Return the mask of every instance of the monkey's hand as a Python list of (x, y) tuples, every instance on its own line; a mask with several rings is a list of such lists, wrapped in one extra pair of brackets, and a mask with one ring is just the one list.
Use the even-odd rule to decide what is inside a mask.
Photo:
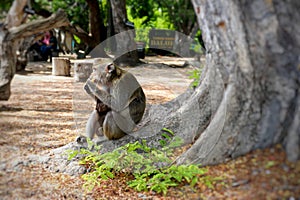
[(90, 95), (91, 98), (95, 100), (95, 96), (94, 95), (87, 84), (86, 82), (83, 88), (88, 95)]
[(112, 106), (112, 100), (114, 103), (114, 99), (112, 95), (107, 92), (108, 91), (103, 90), (102, 86), (97, 87), (99, 86), (98, 85), (89, 79), (88, 79), (84, 87), (84, 88), (88, 94), (97, 98), (103, 102), (106, 105), (112, 109), (113, 109), (114, 106)]

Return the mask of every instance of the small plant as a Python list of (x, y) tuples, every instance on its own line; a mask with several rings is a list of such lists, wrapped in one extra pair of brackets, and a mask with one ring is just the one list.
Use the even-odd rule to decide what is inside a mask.
[(169, 143), (167, 142), (171, 140), (171, 137), (175, 136), (174, 135), (174, 133), (170, 130), (166, 128), (164, 128), (162, 129), (163, 133), (161, 134), (164, 139), (162, 139), (159, 141), (161, 146), (164, 147)]
[(127, 175), (128, 179), (127, 185), (138, 191), (152, 191), (166, 195), (169, 187), (175, 187), (182, 183), (189, 183), (193, 188), (199, 180), (204, 180), (204, 184), (209, 183), (208, 179), (203, 179), (203, 175), (207, 172), (207, 170), (196, 165), (172, 165), (172, 161), (169, 157), (173, 149), (182, 145), (182, 139), (175, 137), (173, 132), (171, 130), (164, 128), (162, 136), (164, 141), (161, 149), (149, 147), (145, 141), (130, 143), (120, 147), (111, 152), (100, 154), (84, 149), (77, 151), (69, 152), (69, 158), (71, 159), (79, 154), (84, 157), (79, 163), (88, 167), (88, 173), (81, 176), (85, 181), (83, 187), (88, 190), (91, 190), (95, 187), (99, 186), (101, 182), (108, 179), (112, 179), (121, 174), (121, 173)]
[(190, 76), (189, 75), (189, 79), (193, 79), (194, 80), (191, 85), (191, 87), (195, 88), (196, 87), (199, 85), (199, 81), (202, 71), (201, 67), (200, 69), (195, 69), (189, 72)]
[(189, 183), (193, 188), (198, 181), (198, 175), (206, 174), (207, 170), (196, 165), (179, 165), (181, 166), (172, 165), (155, 170), (150, 173), (134, 174), (135, 179), (128, 182), (129, 187), (131, 187), (139, 191), (146, 191), (151, 190), (166, 195), (169, 187), (174, 187), (178, 185), (183, 182)]

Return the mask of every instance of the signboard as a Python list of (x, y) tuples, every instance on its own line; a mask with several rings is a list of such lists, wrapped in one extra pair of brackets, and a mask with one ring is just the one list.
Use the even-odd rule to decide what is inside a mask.
[(149, 47), (155, 49), (159, 49), (172, 51), (174, 43), (175, 39), (175, 31), (171, 30), (165, 30), (155, 29), (151, 29), (149, 33), (149, 39), (150, 39), (149, 43)]

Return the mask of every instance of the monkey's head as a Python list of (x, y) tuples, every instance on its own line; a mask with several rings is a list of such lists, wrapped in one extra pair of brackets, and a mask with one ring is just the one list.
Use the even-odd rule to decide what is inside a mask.
[(110, 63), (103, 66), (104, 65), (101, 65), (93, 69), (93, 73), (90, 75), (89, 80), (97, 84), (100, 84), (109, 85), (109, 83), (113, 82), (114, 79), (119, 78), (122, 74), (122, 70), (113, 63)]
[(101, 65), (94, 68), (92, 73), (89, 78), (88, 81), (92, 82), (92, 83), (97, 87), (93, 89), (89, 88), (88, 84), (85, 84), (84, 89), (88, 94), (92, 94), (94, 93), (93, 90), (97, 88), (100, 90), (109, 92), (111, 87), (114, 83), (113, 82), (121, 77), (124, 72), (124, 70), (123, 70), (118, 67), (113, 63), (109, 63), (109, 64), (104, 65), (106, 66)]
[(109, 63), (111, 64), (106, 65), (105, 69), (105, 73), (106, 81), (111, 82), (115, 79), (120, 77), (122, 74), (122, 70), (113, 63)]

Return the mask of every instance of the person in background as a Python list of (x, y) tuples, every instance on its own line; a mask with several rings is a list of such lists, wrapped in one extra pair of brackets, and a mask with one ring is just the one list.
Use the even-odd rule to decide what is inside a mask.
[(40, 46), (41, 54), (41, 55), (44, 61), (47, 61), (48, 57), (51, 56), (51, 52), (57, 50), (57, 40), (53, 33), (53, 31), (49, 31), (48, 33), (47, 31), (42, 42), (43, 43), (41, 47)]

